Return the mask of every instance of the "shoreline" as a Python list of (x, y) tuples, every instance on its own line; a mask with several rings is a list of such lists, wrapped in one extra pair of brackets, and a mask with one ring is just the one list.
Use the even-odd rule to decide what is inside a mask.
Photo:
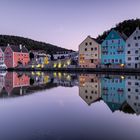
[(35, 68), (36, 69), (32, 68), (10, 68), (6, 70), (0, 70), (3, 71), (24, 71), (22, 72), (29, 71), (27, 72), (34, 71), (42, 71), (46, 72), (44, 71), (49, 72), (68, 72), (72, 73), (76, 72), (83, 73), (108, 73), (106, 74), (110, 73), (113, 74), (111, 73), (126, 74), (140, 74), (140, 69), (130, 69), (126, 68), (122, 69), (106, 68), (40, 68), (42, 69), (38, 68), (39, 69)]

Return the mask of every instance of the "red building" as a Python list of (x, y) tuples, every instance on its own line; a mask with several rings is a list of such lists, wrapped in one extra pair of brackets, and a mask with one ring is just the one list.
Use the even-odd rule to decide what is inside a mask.
[(20, 46), (16, 46), (10, 45), (11, 46), (7, 46), (4, 52), (5, 56), (4, 54), (5, 58), (5, 63), (8, 69), (9, 68), (14, 68), (20, 66), (24, 66), (28, 64), (30, 60), (28, 51), (25, 46), (21, 46), (20, 44)]

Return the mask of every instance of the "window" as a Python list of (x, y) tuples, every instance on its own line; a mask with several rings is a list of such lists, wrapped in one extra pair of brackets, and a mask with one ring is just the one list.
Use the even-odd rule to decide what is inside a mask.
[(92, 42), (88, 43), (91, 45), (92, 45)]
[(131, 57), (128, 57), (128, 61), (132, 60), (131, 59)]
[(135, 54), (138, 54), (138, 50), (137, 51), (136, 49)]
[(129, 51), (126, 53), (131, 54), (131, 52)]
[(128, 82), (128, 85), (131, 85), (131, 82)]
[(85, 89), (85, 93), (88, 93), (87, 89), (86, 91)]
[(135, 92), (139, 92), (138, 88), (137, 90), (136, 88)]
[(87, 51), (87, 48), (85, 48), (85, 51)]
[(139, 57), (135, 57), (135, 60), (139, 60)]
[(118, 62), (118, 59), (115, 59), (115, 62)]
[(131, 47), (131, 44), (128, 44), (128, 47)]
[(97, 50), (96, 46), (95, 48), (95, 52)]
[(93, 48), (91, 48), (91, 51), (93, 51)]
[(86, 41), (85, 45), (87, 46), (88, 44)]
[(91, 63), (94, 63), (94, 61), (95, 60), (91, 59)]
[(137, 82), (134, 84), (138, 86), (140, 84)]
[(129, 87), (128, 89), (129, 93), (131, 90)]
[(95, 54), (95, 57), (97, 57), (97, 54)]
[(136, 36), (135, 38), (134, 36), (134, 40), (137, 40)]
[(140, 36), (138, 36), (139, 41), (140, 40)]
[(119, 63), (122, 63), (122, 59), (121, 60), (120, 58)]
[(137, 43), (135, 43), (136, 48), (139, 44)]

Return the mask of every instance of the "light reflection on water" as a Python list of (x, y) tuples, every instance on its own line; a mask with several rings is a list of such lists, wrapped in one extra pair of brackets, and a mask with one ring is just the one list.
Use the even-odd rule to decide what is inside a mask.
[(140, 76), (122, 75), (113, 75), (81, 74), (55, 73), (34, 72), (30, 73), (15, 72), (11, 73), (2, 73), (0, 76), (0, 138), (4, 140), (19, 139), (43, 140), (50, 139), (52, 140), (75, 139), (85, 140), (90, 139), (140, 139), (139, 131), (140, 127)]

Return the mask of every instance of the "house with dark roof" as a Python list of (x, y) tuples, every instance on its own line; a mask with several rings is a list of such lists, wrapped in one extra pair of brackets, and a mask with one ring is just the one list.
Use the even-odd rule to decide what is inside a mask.
[(99, 66), (100, 62), (100, 45), (97, 40), (89, 36), (79, 45), (79, 66), (82, 68), (97, 68)]
[(19, 45), (21, 46), (8, 45), (5, 50), (4, 53), (4, 60), (7, 67), (8, 68), (13, 68), (23, 66), (29, 65), (28, 64), (30, 60), (29, 55), (29, 53), (25, 46)]
[(120, 68), (125, 66), (125, 50), (126, 40), (127, 38), (125, 34), (124, 33), (120, 33), (117, 31), (113, 29), (112, 29), (108, 35), (102, 43), (101, 46), (101, 61), (102, 67), (103, 67)]

